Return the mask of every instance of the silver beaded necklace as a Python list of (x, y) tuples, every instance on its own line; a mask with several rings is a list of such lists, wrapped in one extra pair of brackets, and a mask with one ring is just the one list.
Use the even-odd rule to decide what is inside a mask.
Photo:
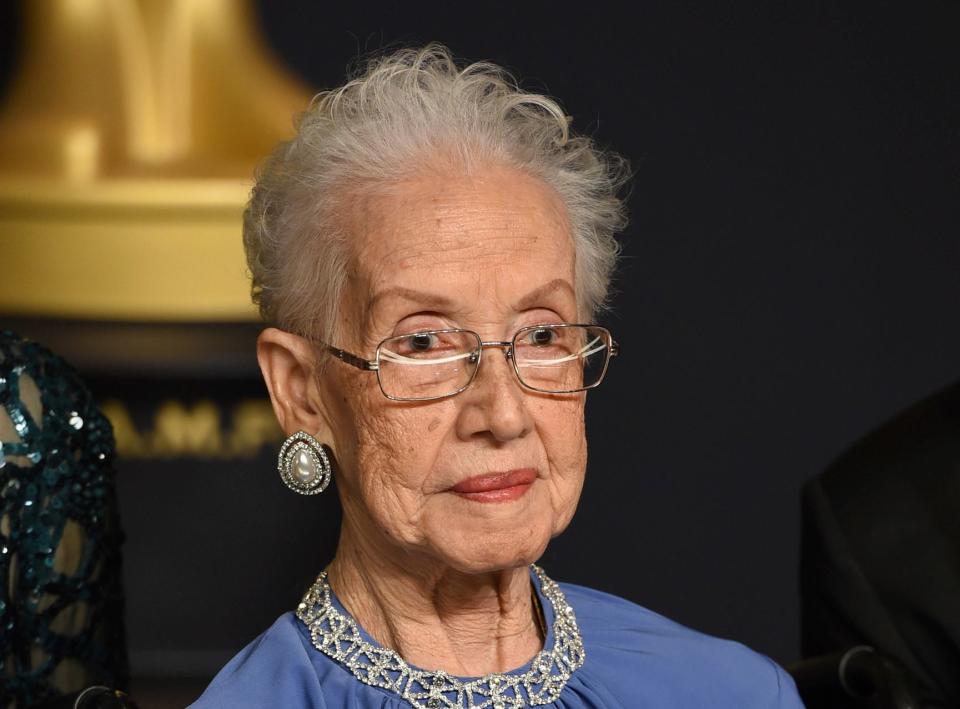
[(454, 708), (475, 709), (520, 709), (531, 706), (541, 706), (556, 701), (574, 671), (582, 666), (586, 655), (574, 612), (557, 584), (547, 577), (540, 567), (533, 565), (532, 569), (554, 613), (552, 647), (544, 648), (532, 661), (528, 670), (520, 674), (496, 673), (465, 681), (441, 671), (425, 671), (410, 666), (394, 651), (365, 641), (353, 617), (339, 611), (332, 601), (332, 592), (325, 572), (320, 575), (299, 604), (296, 614), (309, 630), (313, 645), (320, 651), (349, 670), (360, 682), (392, 691), (418, 709)]

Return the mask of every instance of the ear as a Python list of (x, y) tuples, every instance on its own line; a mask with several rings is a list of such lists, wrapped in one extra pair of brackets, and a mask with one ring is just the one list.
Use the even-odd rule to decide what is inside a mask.
[(326, 442), (331, 441), (331, 432), (321, 396), (317, 388), (314, 375), (317, 355), (314, 345), (302, 337), (274, 328), (266, 328), (259, 335), (257, 341), (257, 357), (271, 400), (276, 417), (286, 436), (302, 430)]

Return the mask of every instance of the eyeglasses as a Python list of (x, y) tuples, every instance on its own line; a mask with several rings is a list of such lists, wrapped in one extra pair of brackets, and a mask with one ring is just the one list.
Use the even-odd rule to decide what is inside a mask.
[(376, 372), (381, 392), (389, 399), (399, 401), (425, 401), (446, 398), (464, 391), (474, 380), (485, 348), (500, 348), (511, 362), (520, 384), (533, 391), (549, 394), (569, 394), (594, 388), (601, 383), (611, 358), (618, 355), (619, 347), (607, 329), (600, 326), (562, 323), (528, 326), (517, 331), (511, 340), (484, 342), (476, 332), (464, 329), (427, 330), (385, 339), (377, 346), (374, 360), (369, 360), (323, 343), (319, 343), (341, 361), (363, 370)]

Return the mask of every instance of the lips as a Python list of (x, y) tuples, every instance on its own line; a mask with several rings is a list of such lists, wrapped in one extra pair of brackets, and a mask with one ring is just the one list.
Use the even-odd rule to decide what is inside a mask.
[(537, 470), (532, 468), (525, 468), (502, 472), (483, 474), (468, 478), (451, 487), (450, 491), (477, 502), (491, 502), (508, 501), (522, 496), (537, 478)]

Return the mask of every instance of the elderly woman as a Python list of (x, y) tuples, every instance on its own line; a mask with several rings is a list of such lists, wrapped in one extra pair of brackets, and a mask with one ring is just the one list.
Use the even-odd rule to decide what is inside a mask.
[(231, 661), (217, 676), (195, 707), (684, 707), (697, 708), (801, 707), (790, 679), (772, 662), (735, 643), (708, 638), (617, 597), (551, 580), (535, 563), (575, 514), (588, 456), (583, 423), (586, 391), (600, 384), (617, 347), (608, 330), (588, 323), (603, 303), (618, 249), (613, 235), (625, 222), (617, 192), (625, 173), (624, 162), (568, 131), (568, 118), (551, 98), (522, 91), (498, 66), (477, 63), (460, 70), (445, 48), (433, 45), (419, 51), (403, 50), (370, 63), (364, 73), (339, 89), (321, 94), (302, 117), (296, 138), (278, 148), (262, 169), (245, 216), (244, 237), (257, 301), (270, 326), (258, 339), (259, 362), (280, 424), (289, 437), (280, 454), (280, 476), (292, 490), (320, 494), (335, 475), (344, 517), (336, 556), (299, 603)]

